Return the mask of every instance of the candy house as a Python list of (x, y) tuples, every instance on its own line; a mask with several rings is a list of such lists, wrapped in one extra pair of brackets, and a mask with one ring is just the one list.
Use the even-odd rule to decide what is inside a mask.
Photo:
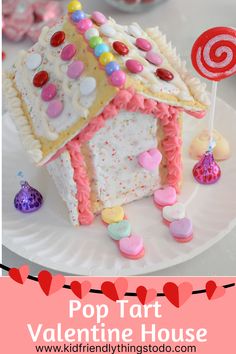
[(96, 11), (90, 15), (86, 15), (78, 1), (72, 1), (68, 7), (68, 14), (53, 28), (44, 28), (38, 41), (30, 50), (21, 52), (11, 72), (7, 73), (4, 82), (4, 90), (7, 96), (9, 109), (24, 146), (34, 162), (39, 166), (46, 166), (68, 208), (71, 221), (75, 225), (92, 223), (94, 216), (106, 208), (125, 204), (153, 194), (156, 189), (166, 185), (173, 186), (179, 192), (182, 181), (182, 116), (184, 111), (195, 118), (203, 118), (209, 102), (203, 85), (187, 72), (185, 65), (180, 59), (175, 50), (157, 27), (144, 30), (136, 23), (126, 26), (119, 25), (113, 20)]

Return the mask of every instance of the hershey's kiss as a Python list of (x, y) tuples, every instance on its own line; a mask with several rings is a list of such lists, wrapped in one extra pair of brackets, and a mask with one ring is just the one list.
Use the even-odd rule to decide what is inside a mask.
[(16, 194), (14, 201), (14, 205), (16, 209), (23, 213), (30, 213), (36, 211), (42, 206), (43, 202), (43, 198), (39, 191), (38, 191), (32, 187), (25, 181), (20, 181), (21, 187), (20, 191)]
[(214, 157), (212, 151), (207, 151), (202, 157), (200, 161), (194, 166), (193, 171), (193, 175), (195, 179), (198, 183), (207, 185), (216, 183), (219, 179), (221, 176), (221, 170), (218, 164), (215, 162)]

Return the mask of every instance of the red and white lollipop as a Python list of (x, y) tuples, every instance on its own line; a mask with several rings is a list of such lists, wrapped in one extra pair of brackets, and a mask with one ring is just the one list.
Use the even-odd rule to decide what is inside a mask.
[(192, 62), (194, 67), (199, 74), (207, 79), (215, 81), (219, 81), (235, 74), (236, 74), (236, 29), (225, 27), (216, 27), (208, 30), (203, 33), (196, 41), (193, 46), (192, 51)]
[(193, 66), (200, 75), (212, 81), (213, 80), (211, 96), (211, 106), (209, 116), (209, 132), (210, 134), (209, 149), (198, 163), (193, 167), (193, 175), (198, 182), (204, 184), (211, 184), (217, 182), (221, 175), (220, 167), (215, 163), (213, 155), (213, 150), (215, 143), (213, 137), (214, 119), (215, 113), (217, 86), (217, 82), (230, 76), (236, 74), (236, 29), (225, 27), (216, 27), (208, 30), (201, 34), (194, 44), (192, 50), (191, 57)]

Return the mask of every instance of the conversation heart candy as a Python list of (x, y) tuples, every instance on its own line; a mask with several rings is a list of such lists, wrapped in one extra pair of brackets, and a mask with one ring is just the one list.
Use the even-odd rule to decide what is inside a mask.
[(126, 237), (130, 236), (131, 232), (131, 225), (128, 220), (123, 220), (117, 223), (113, 223), (108, 226), (108, 232), (111, 238), (118, 241), (119, 240), (125, 237)]
[(119, 222), (123, 220), (124, 218), (124, 209), (120, 206), (116, 206), (114, 207), (103, 209), (101, 215), (102, 219), (106, 224), (110, 224)]
[(122, 238), (119, 242), (119, 247), (121, 252), (124, 256), (131, 257), (136, 257), (143, 253), (144, 247), (143, 238), (137, 235), (131, 235), (130, 237)]
[(193, 237), (193, 228), (191, 220), (188, 218), (183, 218), (183, 219), (175, 221), (172, 222), (169, 229), (171, 234), (177, 242), (183, 242), (181, 243), (189, 242)]
[(164, 207), (162, 211), (164, 220), (171, 222), (185, 218), (186, 211), (185, 208), (184, 204), (180, 203), (176, 203), (175, 205), (169, 206)]
[(162, 155), (158, 149), (154, 148), (155, 149), (151, 149), (142, 153), (138, 156), (138, 162), (140, 166), (149, 171), (153, 171), (157, 168), (160, 163), (162, 159)]
[(161, 207), (166, 206), (173, 205), (176, 201), (177, 197), (175, 188), (171, 186), (170, 186), (163, 188), (159, 189), (154, 192), (154, 200), (157, 205)]

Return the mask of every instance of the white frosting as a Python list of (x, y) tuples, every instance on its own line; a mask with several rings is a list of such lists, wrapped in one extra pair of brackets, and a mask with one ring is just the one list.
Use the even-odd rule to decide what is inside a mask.
[[(168, 43), (165, 35), (162, 34), (158, 27), (148, 28), (147, 33), (158, 45), (162, 54), (166, 57), (175, 70), (178, 71), (182, 79), (188, 86), (194, 98), (200, 102), (204, 104), (209, 105), (210, 104), (210, 100), (206, 91), (206, 84), (202, 83), (198, 78), (194, 77), (187, 71), (186, 66), (186, 62), (181, 60), (180, 56), (176, 53), (176, 48), (173, 48), (171, 42)], [(183, 99), (187, 99), (182, 91), (180, 98)]]
[[(141, 28), (138, 24), (133, 24), (129, 26), (122, 26), (118, 24), (112, 19), (110, 17), (109, 21), (109, 25), (113, 27), (116, 31), (116, 36), (108, 39), (111, 46), (114, 40), (124, 42), (128, 45), (129, 49), (129, 54), (126, 56), (120, 56), (123, 62), (124, 67), (125, 66), (125, 62), (130, 59), (134, 59), (140, 62), (144, 66), (144, 70), (140, 73), (134, 76), (139, 80), (154, 93), (165, 93), (173, 95), (181, 99), (184, 96), (187, 101), (193, 101), (193, 98), (186, 84), (182, 79), (180, 75), (176, 69), (172, 66), (166, 55), (162, 51), (158, 44), (150, 37)], [(155, 73), (157, 67), (152, 64), (146, 60), (146, 52), (139, 49), (136, 45), (136, 37), (140, 37), (145, 39), (149, 41), (152, 45), (152, 51), (153, 51), (161, 55), (163, 60), (161, 67), (166, 69), (173, 73), (174, 79), (169, 82), (164, 81), (158, 78)]]
[[(38, 42), (27, 52), (22, 53), (20, 58), (16, 65), (16, 73), (15, 78), (17, 87), (21, 93), (28, 106), (32, 120), (33, 126), (36, 134), (51, 140), (56, 140), (59, 133), (66, 130), (82, 117), (85, 118), (89, 115), (89, 109), (96, 98), (96, 87), (94, 87), (92, 94), (82, 96), (78, 88), (81, 82), (86, 79), (86, 71), (82, 74), (80, 78), (75, 80), (71, 79), (67, 76), (67, 71), (69, 64), (73, 62), (73, 58), (67, 62), (62, 61), (60, 57), (60, 51), (69, 42), (64, 42), (62, 46), (55, 48), (50, 45), (50, 39), (54, 32), (62, 29), (63, 21), (55, 27), (51, 29), (45, 27), (42, 32)], [(28, 69), (26, 62), (27, 58), (33, 53), (40, 54), (43, 58), (42, 64), (36, 71), (45, 70), (49, 73), (49, 81), (55, 84), (57, 88), (57, 96), (63, 103), (64, 109), (60, 116), (55, 119), (50, 119), (47, 115), (48, 102), (44, 102), (41, 98), (41, 89), (34, 87), (32, 81), (36, 72)]]
[(122, 111), (113, 119), (107, 121), (105, 126), (97, 132), (93, 138), (89, 141), (90, 153), (94, 168), (93, 188), (101, 201), (104, 203), (104, 207), (110, 207), (116, 205), (120, 205), (152, 194), (154, 190), (158, 188), (160, 184), (159, 179), (159, 168), (154, 172), (147, 171), (138, 164), (137, 158), (139, 154), (152, 148), (157, 147), (157, 124), (158, 120), (152, 118), (153, 116), (135, 112), (135, 113)]
[(49, 173), (52, 177), (55, 183), (59, 193), (64, 201), (66, 202), (72, 224), (74, 225), (78, 225), (78, 212), (77, 189), (76, 182), (75, 184), (73, 177), (75, 173), (71, 164), (70, 154), (65, 150), (58, 158), (51, 162), (47, 164), (47, 169)]
[(14, 87), (12, 79), (6, 74), (3, 74), (3, 92), (6, 98), (8, 108), (10, 115), (13, 120), (16, 127), (19, 133), (20, 138), (24, 147), (34, 162), (38, 163), (42, 158), (41, 144), (40, 144), (39, 140), (35, 139), (30, 126), (25, 116), (22, 108), (20, 98), (19, 100), (17, 92)]

